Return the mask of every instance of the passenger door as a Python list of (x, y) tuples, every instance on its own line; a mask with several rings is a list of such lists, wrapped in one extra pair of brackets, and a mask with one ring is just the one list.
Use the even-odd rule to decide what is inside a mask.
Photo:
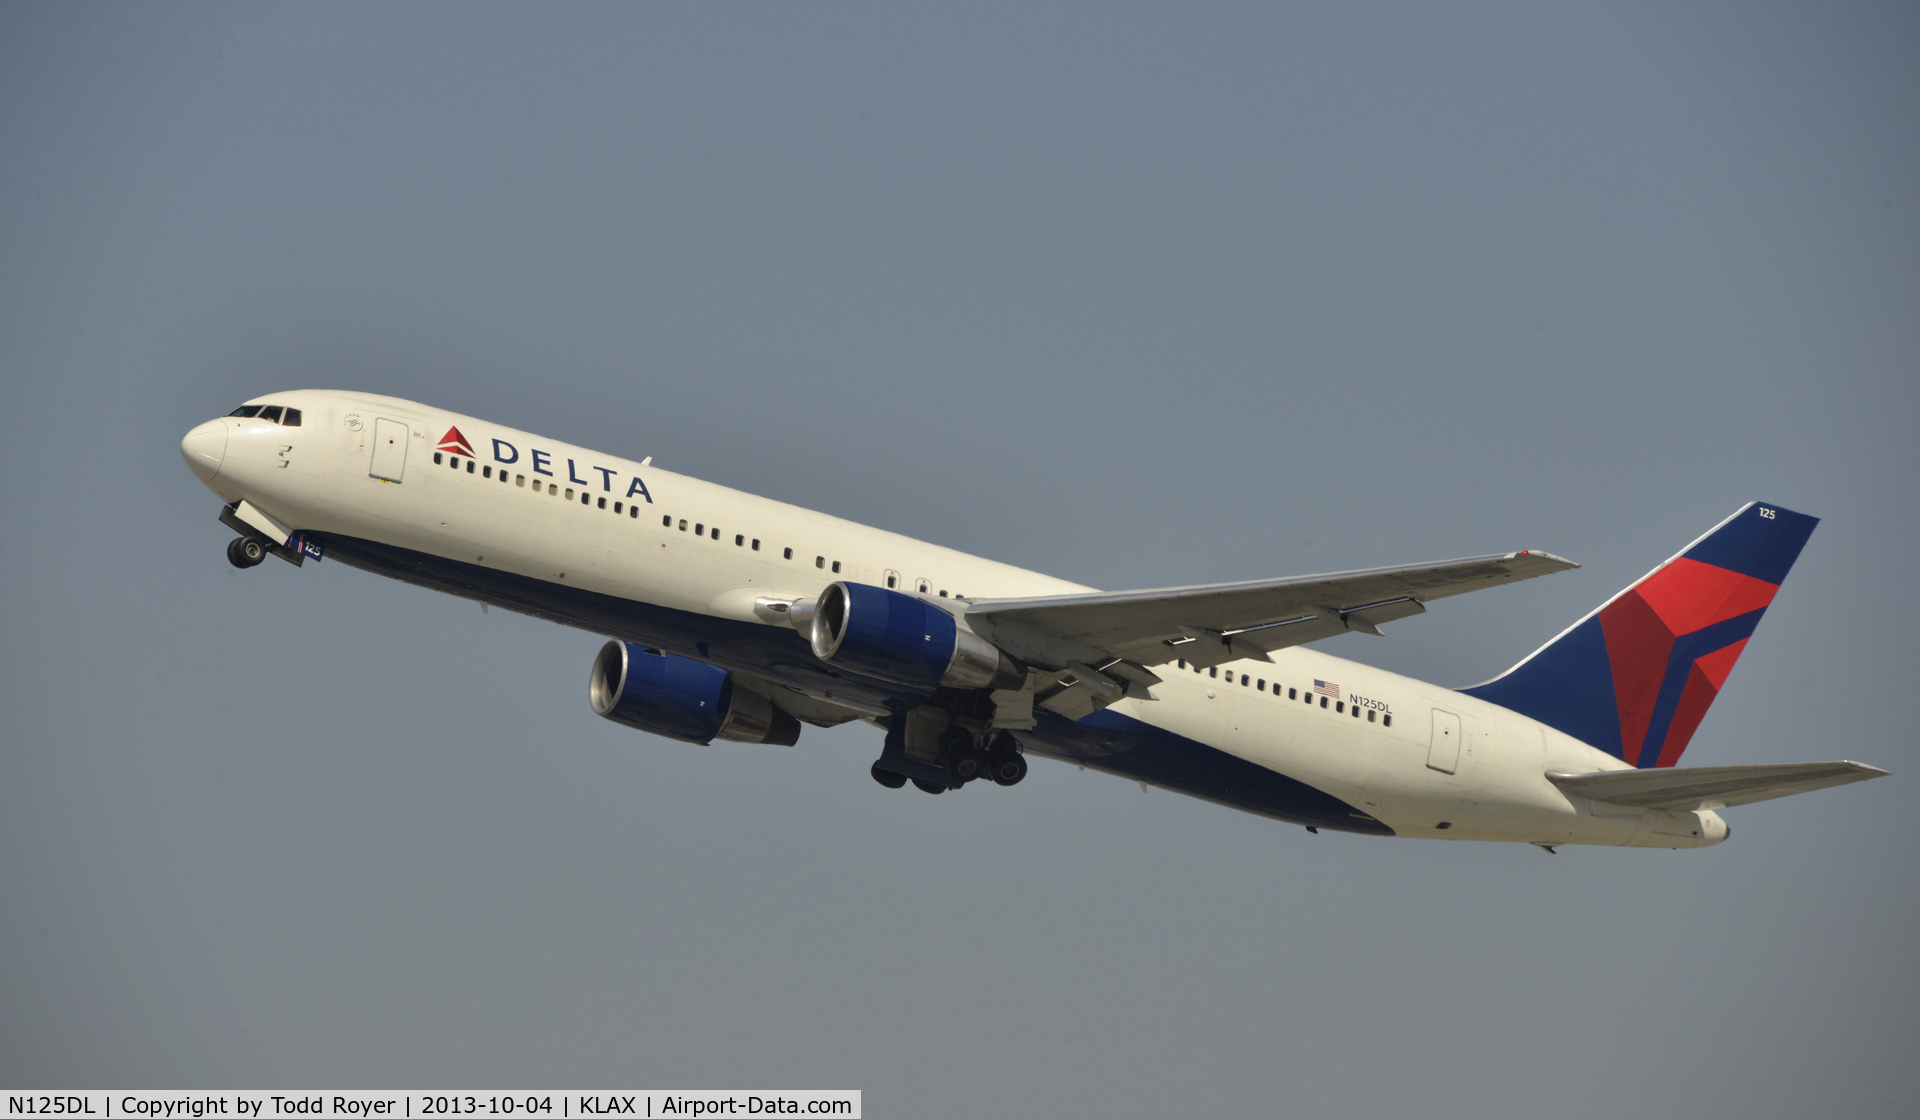
[(1461, 720), (1459, 715), (1436, 708), (1432, 712), (1432, 736), (1426, 766), (1442, 773), (1453, 774), (1457, 770), (1460, 748)]
[(396, 482), (401, 482), (409, 438), (409, 426), (401, 421), (381, 417), (375, 419), (374, 446), (370, 469), (371, 477)]

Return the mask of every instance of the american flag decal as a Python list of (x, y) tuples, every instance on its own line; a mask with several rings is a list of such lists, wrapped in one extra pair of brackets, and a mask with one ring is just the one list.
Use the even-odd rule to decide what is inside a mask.
[(1313, 692), (1335, 699), (1341, 699), (1341, 691), (1338, 685), (1333, 683), (1315, 679), (1313, 683)]

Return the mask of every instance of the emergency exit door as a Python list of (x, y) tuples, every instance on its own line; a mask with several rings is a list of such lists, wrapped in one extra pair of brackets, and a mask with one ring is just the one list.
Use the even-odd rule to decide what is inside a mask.
[(375, 418), (374, 445), (370, 469), (371, 477), (396, 482), (401, 482), (409, 437), (409, 427), (405, 422), (384, 418)]
[(1427, 767), (1443, 773), (1452, 774), (1457, 770), (1460, 748), (1461, 720), (1459, 715), (1435, 708), (1432, 712), (1432, 734)]

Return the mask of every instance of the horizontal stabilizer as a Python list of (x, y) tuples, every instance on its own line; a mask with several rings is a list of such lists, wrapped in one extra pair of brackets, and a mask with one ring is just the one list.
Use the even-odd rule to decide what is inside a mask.
[(1887, 771), (1850, 760), (1791, 764), (1625, 770), (1575, 774), (1550, 770), (1545, 777), (1565, 793), (1636, 808), (1685, 810), (1710, 809), (1746, 804), (1888, 775)]

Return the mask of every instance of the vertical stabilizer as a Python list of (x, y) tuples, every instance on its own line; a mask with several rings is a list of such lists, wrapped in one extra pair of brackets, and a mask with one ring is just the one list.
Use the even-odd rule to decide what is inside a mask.
[(1641, 768), (1675, 765), (1819, 519), (1756, 501), (1745, 507), (1493, 681), (1461, 690), (1540, 721)]

